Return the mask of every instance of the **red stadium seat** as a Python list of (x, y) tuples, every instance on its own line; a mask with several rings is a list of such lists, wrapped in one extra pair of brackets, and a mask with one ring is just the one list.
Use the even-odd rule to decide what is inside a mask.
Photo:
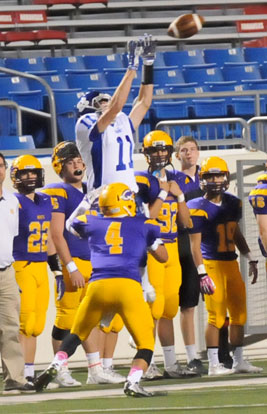
[(258, 39), (256, 39), (243, 42), (243, 47), (256, 47), (260, 48), (263, 47), (267, 47), (267, 38), (266, 36)]
[(5, 12), (1, 11), (0, 14), (0, 24), (14, 24), (15, 22), (15, 12), (9, 11), (11, 12)]
[(53, 39), (57, 39), (66, 41), (67, 40), (67, 36), (66, 32), (62, 31), (54, 30), (38, 30), (34, 31), (35, 36), (35, 40), (40, 41), (40, 40)]
[(34, 32), (30, 31), (19, 32), (11, 31), (5, 33), (5, 40), (4, 40), (6, 43), (22, 41), (33, 41), (33, 43), (35, 39), (35, 35)]
[(54, 5), (63, 4), (71, 4), (76, 5), (92, 3), (100, 3), (107, 4), (108, 2), (108, 0), (34, 0), (34, 4)]
[(249, 15), (263, 14), (267, 14), (267, 6), (263, 5), (254, 5), (252, 6), (248, 6), (244, 7), (244, 14)]
[(47, 18), (46, 13), (45, 11), (38, 10), (36, 11), (20, 11), (16, 12), (16, 16), (15, 17), (16, 23), (43, 23), (47, 22)]

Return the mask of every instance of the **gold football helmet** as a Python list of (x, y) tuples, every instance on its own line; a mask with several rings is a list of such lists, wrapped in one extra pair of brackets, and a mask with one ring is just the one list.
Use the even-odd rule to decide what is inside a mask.
[[(229, 172), (227, 164), (224, 160), (216, 156), (212, 156), (202, 161), (201, 166), (199, 173), (200, 188), (207, 193), (213, 195), (220, 194), (226, 191), (229, 187)], [(219, 183), (220, 182), (208, 182), (206, 179), (214, 175), (224, 175), (224, 181)]]
[(60, 176), (62, 175), (62, 170), (64, 166), (65, 163), (69, 160), (78, 157), (82, 158), (74, 141), (63, 141), (56, 145), (56, 146), (53, 151), (52, 158), (52, 165), (55, 172)]
[[(28, 194), (32, 192), (36, 189), (44, 186), (44, 170), (41, 164), (37, 158), (31, 155), (21, 155), (15, 159), (12, 163), (10, 172), (10, 176), (13, 183), (14, 188), (16, 188), (20, 193)], [(32, 172), (36, 174), (36, 178), (31, 178), (27, 177), (22, 179), (21, 176), (28, 173), (28, 172)]]
[(116, 217), (128, 215), (129, 216), (135, 216), (136, 210), (135, 196), (128, 186), (122, 183), (113, 183), (106, 186), (102, 191), (99, 197), (99, 206), (101, 211), (105, 216)]
[[(172, 162), (173, 144), (172, 138), (168, 134), (163, 131), (159, 130), (154, 130), (156, 131), (152, 131), (145, 136), (143, 142), (143, 152), (146, 157), (149, 167), (152, 172), (156, 170), (160, 170)], [(167, 154), (163, 155), (158, 154), (159, 151), (167, 151)]]

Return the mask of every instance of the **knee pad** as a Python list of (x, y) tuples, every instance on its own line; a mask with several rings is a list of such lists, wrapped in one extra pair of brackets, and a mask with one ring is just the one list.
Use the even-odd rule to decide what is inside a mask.
[(20, 316), (20, 333), (26, 336), (27, 337), (33, 336), (34, 333), (36, 320), (36, 316), (34, 312), (29, 312), (31, 313), (21, 313)]
[(153, 355), (153, 351), (148, 349), (139, 349), (134, 358), (135, 359), (144, 359), (149, 366)]
[(52, 331), (52, 338), (56, 340), (61, 341), (65, 338), (70, 331), (71, 330), (67, 330), (61, 329), (59, 328), (54, 325)]

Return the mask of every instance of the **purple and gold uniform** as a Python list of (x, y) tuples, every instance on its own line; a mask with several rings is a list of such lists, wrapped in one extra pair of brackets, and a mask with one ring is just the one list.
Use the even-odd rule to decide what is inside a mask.
[(41, 334), (44, 328), (49, 299), (49, 290), (47, 266), (47, 247), (48, 233), (50, 226), (52, 207), (50, 197), (40, 193), (36, 193), (33, 201), (24, 195), (16, 192), (15, 194), (19, 201), (19, 235), (14, 238), (13, 254), (15, 261), (13, 265), (16, 273), (16, 279), (21, 291), (20, 332), (26, 336), (37, 336)]
[[(62, 299), (60, 300), (56, 300), (57, 295), (55, 290), (55, 295), (56, 313), (55, 326), (64, 330), (68, 330), (71, 328), (75, 314), (81, 301), (85, 295), (87, 287), (87, 283), (90, 277), (92, 269), (90, 259), (90, 251), (86, 240), (79, 239), (65, 229), (64, 232), (64, 237), (66, 241), (72, 257), (81, 274), (83, 275), (86, 283), (85, 288), (77, 290), (72, 286), (68, 271), (64, 265), (62, 265), (62, 271), (66, 290)], [(62, 182), (48, 185), (42, 189), (42, 192), (50, 196), (53, 207), (53, 213), (63, 213), (66, 221), (82, 200), (87, 191), (86, 184), (83, 184), (83, 191), (81, 191), (70, 184)]]
[[(160, 236), (163, 241), (168, 252), (169, 260), (165, 263), (160, 263), (150, 254), (148, 254), (147, 267), (149, 281), (154, 288), (156, 293), (156, 299), (151, 305), (152, 316), (156, 319), (163, 317), (169, 319), (173, 319), (178, 311), (179, 301), (179, 291), (181, 283), (181, 268), (178, 254), (177, 235), (177, 214), (179, 204), (176, 197), (169, 193), (167, 198), (163, 203), (157, 221), (160, 225), (161, 232)], [(155, 176), (148, 172), (136, 172), (136, 180), (139, 187), (139, 195), (144, 203), (152, 204), (157, 199), (160, 189), (158, 180)], [(186, 176), (178, 171), (170, 171), (166, 170), (167, 181), (173, 180), (178, 183), (183, 192), (186, 186), (185, 182)]]
[(224, 325), (227, 309), (230, 317), (230, 324), (235, 325), (244, 325), (246, 321), (246, 296), (245, 285), (242, 278), (236, 258), (234, 235), (238, 223), (242, 214), (241, 201), (233, 195), (224, 192), (221, 204), (216, 204), (202, 197), (191, 200), (187, 203), (190, 211), (193, 227), (188, 231), (191, 233), (201, 233), (202, 237), (201, 242), (201, 250), (207, 274), (211, 277), (214, 282), (216, 287), (215, 292), (211, 295), (205, 295), (206, 307), (209, 315), (208, 319), (208, 323), (220, 328)]
[(71, 332), (79, 336), (82, 341), (88, 336), (93, 327), (97, 325), (99, 321), (108, 315), (117, 313), (121, 316), (126, 327), (134, 339), (138, 349), (142, 348), (154, 350), (153, 322), (148, 305), (143, 298), (139, 268), (147, 251), (147, 247), (152, 245), (159, 236), (160, 229), (156, 222), (142, 217), (97, 217), (89, 215), (84, 215), (75, 219), (72, 225), (73, 229), (83, 238), (88, 238), (91, 252), (91, 261), (93, 269), (88, 289), (75, 317)]
[[(250, 192), (249, 197), (249, 201), (253, 209), (255, 215), (266, 215), (267, 213), (267, 173), (265, 173), (260, 176), (259, 176), (257, 180), (258, 182), (255, 188)], [(264, 248), (260, 239), (260, 237), (258, 240), (262, 255), (267, 258), (267, 253)]]

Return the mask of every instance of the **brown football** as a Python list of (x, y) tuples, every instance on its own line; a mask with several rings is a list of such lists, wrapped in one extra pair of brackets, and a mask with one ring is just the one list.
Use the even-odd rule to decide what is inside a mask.
[(203, 17), (197, 14), (184, 14), (175, 19), (170, 25), (168, 29), (168, 35), (172, 37), (179, 38), (188, 38), (198, 33), (201, 29), (205, 20), (204, 19)]

